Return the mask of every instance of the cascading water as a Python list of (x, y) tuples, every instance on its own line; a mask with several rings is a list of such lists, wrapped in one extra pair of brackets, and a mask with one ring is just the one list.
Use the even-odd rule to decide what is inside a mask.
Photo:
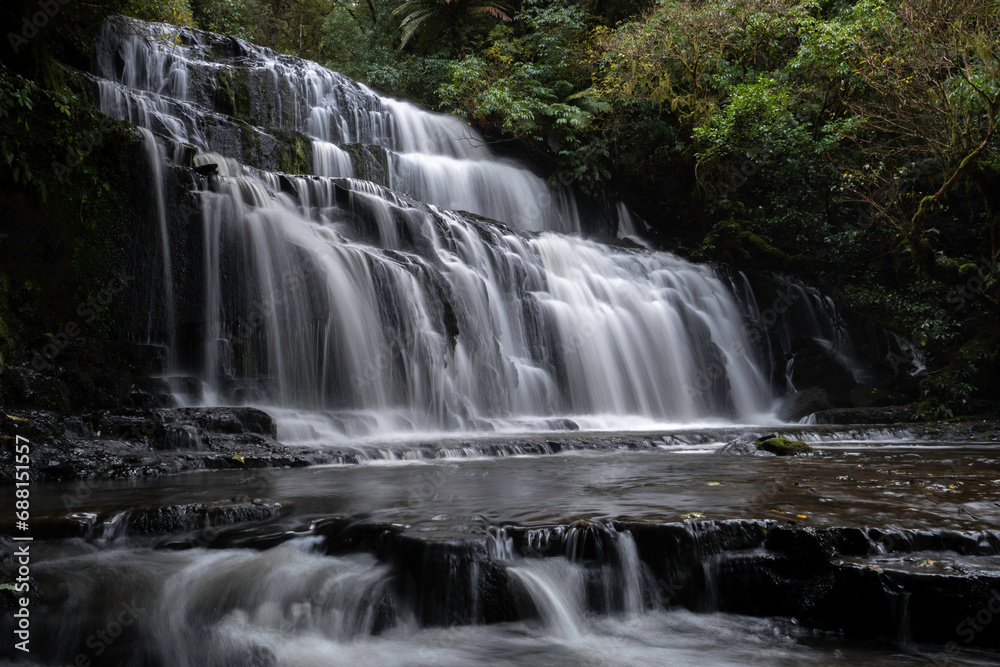
[[(200, 333), (172, 371), (194, 371), (210, 385), (210, 398), (266, 404), (279, 413), (283, 438), (329, 441), (345, 435), (500, 429), (544, 430), (575, 425), (587, 429), (630, 428), (713, 419), (758, 420), (769, 406), (767, 381), (743, 340), (742, 317), (723, 282), (709, 269), (666, 254), (615, 249), (561, 233), (581, 228), (571, 196), (551, 189), (527, 170), (495, 157), (475, 132), (453, 117), (431, 114), (379, 96), (331, 71), (242, 42), (195, 31), (128, 23), (131, 31), (108, 26), (99, 43), (98, 70), (102, 109), (157, 134), (178, 163), (193, 145), (198, 152), (190, 163), (211, 176), (199, 178), (203, 302), (180, 326)], [(305, 132), (312, 144), (312, 176), (284, 174), (241, 165), (234, 143), (273, 146), (280, 131)], [(348, 143), (384, 149), (392, 190), (355, 177)], [(240, 141), (226, 137), (231, 128), (219, 109), (279, 130), (239, 125)], [(438, 208), (435, 203), (496, 218), (508, 227)], [(313, 416), (292, 418), (304, 408)], [(217, 58), (227, 48), (233, 57)]]

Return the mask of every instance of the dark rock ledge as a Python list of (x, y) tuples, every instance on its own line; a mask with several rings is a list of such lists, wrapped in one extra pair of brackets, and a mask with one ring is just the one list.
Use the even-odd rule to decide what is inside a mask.
[[(968, 648), (1000, 650), (1000, 633), (973, 630), (1000, 614), (1000, 533), (836, 527), (816, 529), (782, 525), (775, 521), (716, 521), (661, 523), (617, 520), (528, 528), (465, 518), (436, 531), (421, 525), (385, 523), (358, 516), (309, 516), (284, 524), (274, 509), (219, 509), (228, 515), (206, 540), (205, 531), (172, 532), (204, 514), (205, 509), (175, 508), (156, 520), (142, 522), (143, 511), (134, 511), (125, 534), (147, 535), (159, 529), (167, 533), (151, 546), (162, 549), (268, 549), (291, 539), (307, 536), (318, 538), (317, 549), (328, 555), (369, 552), (391, 568), (391, 590), (385, 601), (386, 628), (400, 611), (412, 612), (423, 626), (513, 621), (538, 615), (506, 569), (522, 559), (564, 557), (582, 564), (595, 585), (588, 587), (588, 605), (597, 613), (612, 611), (621, 605), (620, 593), (596, 584), (607, 574), (621, 582), (623, 563), (619, 548), (623, 534), (632, 535), (642, 571), (644, 604), (649, 608), (682, 608), (704, 613), (723, 612), (757, 616), (793, 618), (809, 627), (850, 639), (903, 647), (912, 641), (943, 646), (950, 651)], [(41, 590), (57, 590), (56, 581), (40, 581)], [(41, 632), (60, 630), (57, 623)]]
[[(0, 411), (0, 440), (8, 460), (12, 460), (16, 435), (27, 438), (31, 446), (30, 463), (32, 482), (73, 479), (114, 479), (146, 477), (198, 469), (233, 469), (298, 466), (325, 462), (315, 450), (286, 448), (275, 441), (276, 431), (273, 419), (261, 410), (245, 407), (100, 410), (73, 415), (37, 410)], [(0, 468), (0, 483), (13, 481), (13, 466)]]

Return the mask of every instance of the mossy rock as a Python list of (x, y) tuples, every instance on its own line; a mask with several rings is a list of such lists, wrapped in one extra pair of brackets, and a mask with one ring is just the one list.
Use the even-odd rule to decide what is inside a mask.
[(770, 239), (751, 231), (749, 222), (730, 219), (715, 224), (704, 241), (700, 253), (705, 259), (721, 262), (741, 268), (779, 273), (796, 273), (811, 274), (815, 266), (815, 261), (803, 255), (791, 255), (775, 246)]
[(281, 130), (274, 130), (273, 135), (277, 143), (272, 155), (276, 162), (277, 169), (287, 174), (310, 174), (312, 149), (311, 138), (297, 131)]
[(249, 82), (249, 71), (245, 68), (228, 66), (219, 68), (216, 74), (216, 84), (214, 94), (214, 105), (217, 111), (240, 120), (248, 121), (250, 117), (251, 97)]
[(382, 147), (357, 144), (348, 144), (340, 147), (350, 155), (354, 171), (357, 178), (370, 181), (384, 187), (390, 187), (390, 170), (387, 151)]
[(783, 436), (769, 435), (755, 440), (756, 449), (770, 452), (780, 456), (793, 456), (801, 454), (812, 453), (813, 451), (812, 447), (803, 441), (791, 440)]

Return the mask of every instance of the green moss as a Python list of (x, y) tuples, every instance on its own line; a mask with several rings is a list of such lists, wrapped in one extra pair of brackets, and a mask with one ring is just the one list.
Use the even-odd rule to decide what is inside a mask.
[(306, 174), (311, 173), (311, 139), (299, 132), (283, 130), (275, 130), (272, 134), (278, 143), (273, 154), (278, 169), (284, 173), (293, 174)]
[(774, 272), (790, 272), (808, 265), (808, 261), (798, 256), (791, 256), (771, 244), (769, 240), (747, 229), (737, 220), (728, 220), (716, 224), (704, 241), (702, 251), (706, 258), (741, 267)]
[(214, 99), (216, 108), (219, 112), (243, 121), (250, 120), (251, 98), (249, 80), (249, 69), (239, 67), (220, 67), (216, 73), (216, 83)]
[(261, 138), (259, 133), (254, 127), (247, 123), (241, 121), (237, 121), (240, 131), (242, 154), (241, 162), (247, 165), (259, 167), (263, 159), (263, 150)]
[(803, 441), (794, 441), (782, 436), (772, 435), (755, 440), (755, 444), (758, 450), (768, 451), (779, 456), (791, 456), (809, 453), (813, 451), (812, 447)]
[(359, 144), (351, 144), (342, 147), (350, 156), (355, 174), (359, 178), (371, 181), (387, 188), (389, 184), (389, 170), (388, 157), (384, 148), (376, 146), (367, 146)]

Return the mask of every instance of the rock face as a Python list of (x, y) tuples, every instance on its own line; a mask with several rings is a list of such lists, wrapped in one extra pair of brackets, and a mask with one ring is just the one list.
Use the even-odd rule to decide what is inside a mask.
[(815, 413), (817, 423), (822, 424), (892, 424), (917, 421), (917, 416), (913, 405), (861, 408), (836, 408), (824, 410)]
[[(873, 323), (841, 316), (830, 298), (793, 278), (777, 274), (735, 274), (732, 282), (746, 309), (755, 354), (767, 359), (771, 370), (771, 382), (777, 395), (787, 394), (778, 413), (783, 419), (795, 421), (813, 412), (834, 407), (881, 406), (896, 405), (916, 400), (916, 382), (911, 374), (923, 368), (921, 353), (910, 344)], [(821, 387), (826, 393), (825, 400), (814, 399), (814, 405), (793, 409), (799, 391), (807, 391)]]
[(828, 392), (824, 389), (819, 387), (811, 387), (794, 393), (782, 399), (778, 412), (779, 417), (786, 421), (795, 422), (816, 412), (831, 409), (833, 406), (830, 401)]
[[(294, 451), (277, 444), (275, 422), (266, 412), (253, 408), (233, 407), (229, 408), (176, 408), (98, 410), (74, 415), (36, 410), (16, 410), (0, 413), (0, 430), (5, 446), (12, 445), (15, 435), (27, 438), (32, 444), (31, 471), (33, 480), (98, 479), (143, 477), (201, 468), (245, 468), (302, 465), (319, 462), (316, 452)], [(13, 470), (8, 467), (0, 471), (0, 480), (13, 482)]]
[(791, 380), (795, 387), (823, 387), (835, 403), (845, 404), (848, 396), (857, 383), (851, 372), (840, 362), (832, 352), (812, 339), (800, 338), (792, 341), (791, 348), (791, 356), (793, 360)]
[(903, 405), (908, 401), (908, 395), (902, 392), (870, 385), (859, 385), (851, 389), (847, 397), (851, 408), (878, 408)]

